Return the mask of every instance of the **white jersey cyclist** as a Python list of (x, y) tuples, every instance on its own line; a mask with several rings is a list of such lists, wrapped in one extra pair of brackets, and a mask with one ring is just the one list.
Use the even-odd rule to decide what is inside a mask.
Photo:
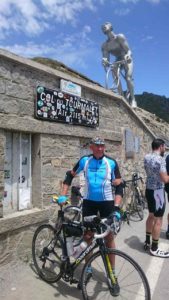
[(105, 154), (100, 158), (99, 159), (95, 158), (93, 154), (87, 156), (83, 156), (76, 164), (72, 170), (74, 175), (78, 174), (83, 171), (84, 172), (85, 182), (85, 190), (84, 199), (86, 200), (97, 201), (110, 201), (114, 200), (113, 194), (112, 191), (112, 181), (116, 178), (121, 178), (120, 172), (119, 169), (117, 162), (113, 159), (105, 155)]
[(164, 188), (164, 184), (161, 179), (160, 176), (160, 172), (166, 173), (166, 165), (165, 158), (160, 155), (160, 154), (156, 152), (152, 152), (154, 153), (147, 154), (144, 159), (144, 166), (146, 171), (147, 177), (146, 184), (146, 188), (151, 190), (155, 190), (159, 189)]

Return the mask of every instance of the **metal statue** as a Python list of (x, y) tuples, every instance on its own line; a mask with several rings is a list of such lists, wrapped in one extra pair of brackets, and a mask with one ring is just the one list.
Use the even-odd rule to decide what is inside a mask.
[(137, 106), (134, 95), (134, 87), (132, 73), (133, 75), (133, 64), (132, 53), (129, 47), (126, 37), (122, 34), (116, 34), (113, 32), (113, 28), (111, 23), (110, 22), (106, 22), (106, 23), (102, 25), (102, 30), (105, 35), (107, 35), (107, 41), (103, 43), (102, 48), (102, 63), (105, 68), (111, 65), (112, 64), (113, 65), (110, 60), (112, 54), (115, 58), (115, 62), (122, 61), (126, 63), (121, 64), (120, 68), (124, 70), (124, 76), (126, 81), (127, 87), (127, 91), (129, 95), (129, 102), (131, 103), (132, 107), (136, 107)]

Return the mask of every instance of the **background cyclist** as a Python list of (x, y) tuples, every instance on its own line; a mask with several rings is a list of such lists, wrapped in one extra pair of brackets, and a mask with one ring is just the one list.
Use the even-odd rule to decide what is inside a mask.
[[(165, 157), (164, 159), (165, 147), (165, 142), (161, 139), (154, 139), (152, 143), (152, 153), (146, 154), (144, 161), (144, 165), (147, 176), (146, 185), (146, 195), (148, 206), (149, 214), (146, 223), (146, 240), (144, 246), (145, 250), (150, 247), (150, 253), (155, 256), (164, 257), (169, 257), (169, 252), (164, 251), (159, 249), (158, 246), (163, 217), (165, 210), (165, 202), (164, 183), (169, 183), (169, 176), (167, 175)], [(152, 234), (152, 245), (150, 240)]]

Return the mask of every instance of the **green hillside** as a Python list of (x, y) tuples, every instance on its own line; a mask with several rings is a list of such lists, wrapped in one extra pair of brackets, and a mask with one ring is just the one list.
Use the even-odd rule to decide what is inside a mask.
[(144, 92), (143, 94), (139, 95), (135, 95), (138, 107), (139, 107), (152, 113), (156, 115), (160, 118), (164, 120), (169, 123), (169, 98), (164, 97), (166, 96), (161, 96), (150, 93)]

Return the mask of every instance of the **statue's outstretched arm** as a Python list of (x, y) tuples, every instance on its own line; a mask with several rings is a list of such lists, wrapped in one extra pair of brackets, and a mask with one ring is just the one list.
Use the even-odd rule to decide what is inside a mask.
[(102, 49), (102, 63), (104, 66), (108, 66), (110, 61), (110, 53), (107, 49), (107, 46), (105, 42), (102, 46), (101, 51)]

